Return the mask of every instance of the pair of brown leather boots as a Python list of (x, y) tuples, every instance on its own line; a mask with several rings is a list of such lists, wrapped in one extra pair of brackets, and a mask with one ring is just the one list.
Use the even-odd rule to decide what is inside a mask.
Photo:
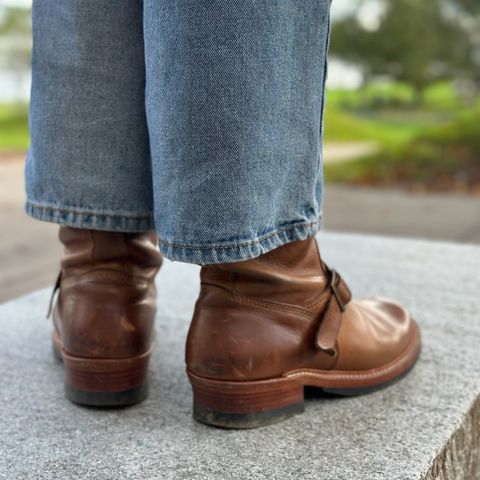
[[(339, 275), (322, 263), (315, 238), (287, 244), (257, 258), (239, 262), (202, 266), (201, 271), (201, 289), (188, 335), (186, 349), (187, 372), (193, 389), (194, 418), (208, 424), (233, 428), (255, 427), (279, 421), (304, 410), (304, 386), (318, 387), (327, 392), (342, 395), (363, 393), (382, 386), (406, 373), (414, 364), (421, 349), (418, 326), (403, 307), (389, 300), (352, 301), (349, 289)], [(66, 249), (50, 306), (54, 322), (53, 343), (55, 355), (64, 361), (66, 396), (74, 402), (92, 406), (120, 406), (138, 403), (147, 396), (147, 370), (151, 354), (156, 302), (155, 276), (162, 263), (155, 233), (117, 233), (60, 227), (59, 237)], [(56, 289), (60, 291), (51, 309)]]

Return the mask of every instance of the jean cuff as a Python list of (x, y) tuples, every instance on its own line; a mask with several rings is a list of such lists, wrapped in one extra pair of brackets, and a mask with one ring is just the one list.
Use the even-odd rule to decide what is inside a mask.
[(61, 207), (38, 203), (32, 200), (28, 199), (25, 204), (25, 212), (30, 216), (38, 220), (51, 222), (66, 226), (77, 228), (122, 232), (140, 232), (154, 230), (154, 222), (153, 213), (137, 214), (121, 212), (101, 211), (94, 210), (90, 211), (84, 208), (67, 207)]
[(299, 240), (304, 240), (315, 235), (320, 229), (322, 223), (322, 219), (320, 216), (317, 220), (310, 222), (300, 222), (279, 227), (268, 233), (257, 237), (249, 241), (239, 242), (218, 243), (210, 245), (192, 245), (167, 242), (161, 239), (159, 241), (159, 246), (161, 254), (170, 260), (201, 265), (233, 262), (251, 259), (259, 256), (285, 244)]

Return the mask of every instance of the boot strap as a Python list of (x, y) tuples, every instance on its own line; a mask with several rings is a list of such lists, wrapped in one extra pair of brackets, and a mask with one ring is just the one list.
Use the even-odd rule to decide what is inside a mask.
[(329, 275), (329, 281), (328, 288), (331, 293), (329, 298), (318, 329), (316, 334), (315, 343), (316, 348), (326, 352), (333, 356), (336, 354), (336, 340), (340, 329), (342, 317), (347, 305), (350, 301), (352, 297), (350, 290), (339, 274), (334, 270), (325, 265), (325, 267)]
[(50, 316), (52, 312), (53, 304), (56, 292), (60, 288), (61, 278), (61, 270), (58, 275), (54, 286), (50, 297), (48, 309), (46, 317), (48, 319)]

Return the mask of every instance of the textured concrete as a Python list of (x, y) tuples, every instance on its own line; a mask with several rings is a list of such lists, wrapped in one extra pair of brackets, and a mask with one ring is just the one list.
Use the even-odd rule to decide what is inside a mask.
[(102, 411), (72, 405), (62, 397), (62, 367), (51, 359), (49, 342), (50, 324), (44, 317), (49, 291), (44, 290), (0, 306), (1, 335), (0, 340), (1, 385), (0, 392), (0, 478), (25, 480), (108, 479), (306, 479), (341, 480), (480, 479), (480, 300), (479, 295), (480, 247), (344, 235), (324, 234), (320, 239), (325, 258), (342, 272), (357, 296), (376, 294), (392, 296), (408, 304), (422, 327), (425, 345), (419, 363), (409, 376), (390, 388), (364, 397), (341, 399), (309, 399), (305, 413), (278, 425), (247, 431), (226, 431), (197, 424), (191, 418), (191, 393), (183, 368), (183, 343), (198, 288), (198, 267), (168, 262), (158, 279), (160, 306), (158, 317), (158, 340), (151, 371), (151, 395), (145, 403), (129, 409)]

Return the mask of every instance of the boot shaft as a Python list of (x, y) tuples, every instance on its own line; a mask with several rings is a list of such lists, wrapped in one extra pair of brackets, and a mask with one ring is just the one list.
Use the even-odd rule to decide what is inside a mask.
[(77, 275), (96, 269), (104, 267), (110, 269), (121, 271), (129, 275), (138, 275), (152, 280), (163, 262), (157, 246), (158, 238), (154, 231), (133, 233), (113, 232), (85, 229), (80, 229), (62, 226), (59, 230), (59, 238), (64, 247), (64, 252), (61, 262), (62, 273), (64, 276)]
[(295, 241), (282, 246), (254, 259), (238, 262), (203, 266), (201, 272), (201, 285), (211, 285), (219, 287), (238, 295), (298, 306), (311, 309), (315, 312), (321, 308), (321, 298), (328, 284), (328, 273), (321, 259), (315, 238), (309, 238), (303, 241)]
[(65, 351), (76, 356), (88, 358), (123, 358), (142, 354), (150, 348), (156, 309), (156, 299), (155, 276), (163, 262), (157, 246), (157, 235), (153, 232), (129, 233), (100, 231), (65, 227), (61, 226), (58, 237), (64, 246), (64, 254), (61, 260), (61, 270), (58, 283), (59, 293), (53, 312), (53, 319), (56, 331), (60, 337)]

